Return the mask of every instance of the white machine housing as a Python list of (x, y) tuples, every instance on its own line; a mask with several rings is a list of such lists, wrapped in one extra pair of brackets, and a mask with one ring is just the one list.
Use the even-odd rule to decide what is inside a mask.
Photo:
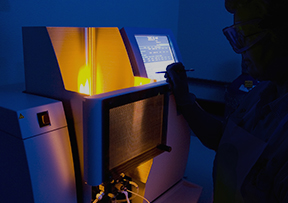
[(64, 202), (77, 203), (75, 176), (69, 136), (64, 112), (62, 102), (42, 97), (27, 94), (16, 90), (7, 89), (5, 90), (0, 90), (0, 160), (2, 165), (0, 168), (1, 179), (0, 184), (0, 192), (1, 202), (18, 202), (43, 203), (47, 202), (60, 203)]

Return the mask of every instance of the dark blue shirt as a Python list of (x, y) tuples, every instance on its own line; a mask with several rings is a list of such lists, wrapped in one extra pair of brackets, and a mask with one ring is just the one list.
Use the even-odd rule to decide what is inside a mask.
[(277, 97), (276, 85), (271, 82), (262, 82), (249, 92), (237, 110), (230, 117), (234, 122), (251, 134), (268, 143), (268, 144), (258, 160), (247, 175), (241, 188), (241, 192), (245, 202), (270, 202), (288, 202), (288, 121), (288, 93), (280, 98)]

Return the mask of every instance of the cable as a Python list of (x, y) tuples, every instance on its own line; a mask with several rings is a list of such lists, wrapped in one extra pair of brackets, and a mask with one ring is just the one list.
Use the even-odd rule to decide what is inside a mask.
[(133, 186), (137, 189), (137, 193), (139, 193), (139, 187), (135, 182), (131, 181), (129, 181), (129, 184)]
[(124, 194), (125, 194), (126, 199), (127, 203), (131, 203), (130, 202), (128, 195), (128, 192), (126, 191), (120, 191)]
[[(116, 202), (119, 203), (126, 202), (128, 201), (123, 199), (121, 200), (117, 200), (116, 198)], [(133, 196), (129, 198), (129, 200), (133, 200), (136, 196), (137, 195), (133, 195)], [(126, 189), (125, 188), (125, 190), (126, 190)], [(123, 193), (123, 192), (122, 191), (122, 193)]]
[(96, 199), (92, 202), (95, 203), (96, 203), (100, 200)]
[(135, 195), (143, 199), (148, 203), (151, 203), (143, 196), (139, 195), (139, 194), (134, 192), (127, 189), (125, 190), (129, 192), (130, 192), (130, 193)]
[[(136, 191), (137, 195), (139, 192), (139, 187), (135, 182), (131, 181), (129, 181), (129, 184), (133, 186), (137, 189), (137, 193)], [(127, 202), (126, 201), (126, 200), (116, 200), (117, 203)], [(137, 196), (135, 195), (129, 198), (129, 200), (131, 200), (135, 198)], [(127, 190), (126, 187), (124, 190), (128, 191)], [(120, 188), (119, 190), (121, 190)]]

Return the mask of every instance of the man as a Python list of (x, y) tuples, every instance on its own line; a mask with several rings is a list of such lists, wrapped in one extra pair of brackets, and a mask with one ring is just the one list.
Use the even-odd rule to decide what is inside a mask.
[(227, 10), (234, 14), (234, 25), (226, 28), (223, 31), (236, 53), (241, 54), (243, 61), (248, 67), (248, 73), (256, 79), (262, 82), (249, 92), (238, 108), (224, 124), (201, 109), (197, 103), (193, 94), (189, 94), (186, 75), (184, 70), (184, 66), (180, 63), (172, 64), (167, 67), (166, 77), (172, 88), (179, 109), (187, 121), (191, 129), (204, 145), (216, 151), (213, 176), (214, 180), (214, 202), (226, 203), (243, 202), (288, 202), (288, 73), (288, 59), (287, 40), (284, 31), (287, 27), (286, 15), (288, 7), (285, 0), (226, 0), (225, 5)]

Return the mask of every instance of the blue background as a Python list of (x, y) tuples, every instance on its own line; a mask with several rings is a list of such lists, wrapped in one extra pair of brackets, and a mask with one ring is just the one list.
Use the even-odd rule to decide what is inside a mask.
[(168, 28), (172, 30), (177, 39), (184, 63), (187, 67), (197, 69), (188, 76), (200, 78), (225, 81), (232, 81), (240, 72), (240, 57), (234, 53), (222, 33), (222, 28), (232, 24), (232, 15), (227, 12), (224, 8), (224, 1), (202, 0), (147, 0), (143, 1), (127, 0), (53, 0), (47, 1), (31, 0), (0, 0), (0, 7), (0, 85), (3, 85), (24, 82), (24, 73), (21, 26), (77, 26), (84, 27), (88, 26), (99, 27), (117, 27), (121, 28), (125, 26), (136, 27)]

